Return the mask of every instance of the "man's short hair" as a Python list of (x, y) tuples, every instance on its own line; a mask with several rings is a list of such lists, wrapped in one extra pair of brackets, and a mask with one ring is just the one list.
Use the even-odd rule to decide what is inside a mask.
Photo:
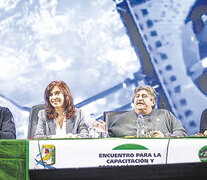
[(154, 88), (150, 86), (140, 86), (136, 87), (136, 89), (134, 91), (134, 97), (138, 91), (145, 90), (147, 91), (149, 95), (152, 95), (150, 96), (154, 99), (151, 100), (155, 100), (155, 104), (156, 103), (157, 97), (156, 92)]

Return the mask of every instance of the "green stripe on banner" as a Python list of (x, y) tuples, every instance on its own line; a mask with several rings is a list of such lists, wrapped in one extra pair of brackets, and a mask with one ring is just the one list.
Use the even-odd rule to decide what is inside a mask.
[(27, 140), (26, 143), (26, 180), (29, 180), (29, 140)]
[(26, 179), (26, 171), (25, 173), (26, 165), (26, 140), (0, 140), (0, 179), (3, 180), (22, 180)]
[(112, 149), (115, 150), (147, 150), (149, 149), (141, 145), (135, 144), (122, 144), (124, 145), (120, 145)]

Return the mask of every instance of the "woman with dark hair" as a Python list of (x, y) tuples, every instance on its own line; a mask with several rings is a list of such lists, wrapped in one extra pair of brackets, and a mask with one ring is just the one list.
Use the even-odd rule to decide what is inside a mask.
[(73, 102), (73, 98), (69, 89), (65, 82), (61, 81), (52, 81), (46, 88), (44, 98), (45, 96), (45, 110), (40, 110), (38, 114), (39, 119), (37, 127), (34, 138), (69, 138), (88, 137), (88, 130), (85, 121), (85, 117), (83, 111), (80, 109), (76, 109)]

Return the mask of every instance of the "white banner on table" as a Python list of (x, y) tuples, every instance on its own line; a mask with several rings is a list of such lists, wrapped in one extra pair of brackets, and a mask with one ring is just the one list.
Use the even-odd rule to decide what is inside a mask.
[[(167, 147), (169, 139), (77, 139), (70, 139), (68, 140), (39, 140), (39, 146), (38, 144), (38, 140), (29, 140), (29, 169), (60, 168), (68, 168), (91, 167), (103, 167), (126, 166), (144, 165), (155, 164), (166, 164), (166, 157)], [(41, 160), (40, 151), (42, 156), (42, 162)]]
[(190, 138), (186, 139), (171, 139), (169, 145), (167, 163), (186, 163), (199, 162), (204, 161), (202, 162), (207, 162), (207, 138)]

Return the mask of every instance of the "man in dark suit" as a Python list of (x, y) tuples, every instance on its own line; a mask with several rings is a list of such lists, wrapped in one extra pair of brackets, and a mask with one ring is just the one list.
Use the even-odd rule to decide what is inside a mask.
[(204, 136), (207, 136), (207, 109), (205, 109), (202, 113), (200, 123), (200, 133), (203, 133)]
[(9, 109), (5, 107), (0, 107), (0, 139), (16, 139), (16, 133), (15, 124), (13, 118), (13, 116)]

